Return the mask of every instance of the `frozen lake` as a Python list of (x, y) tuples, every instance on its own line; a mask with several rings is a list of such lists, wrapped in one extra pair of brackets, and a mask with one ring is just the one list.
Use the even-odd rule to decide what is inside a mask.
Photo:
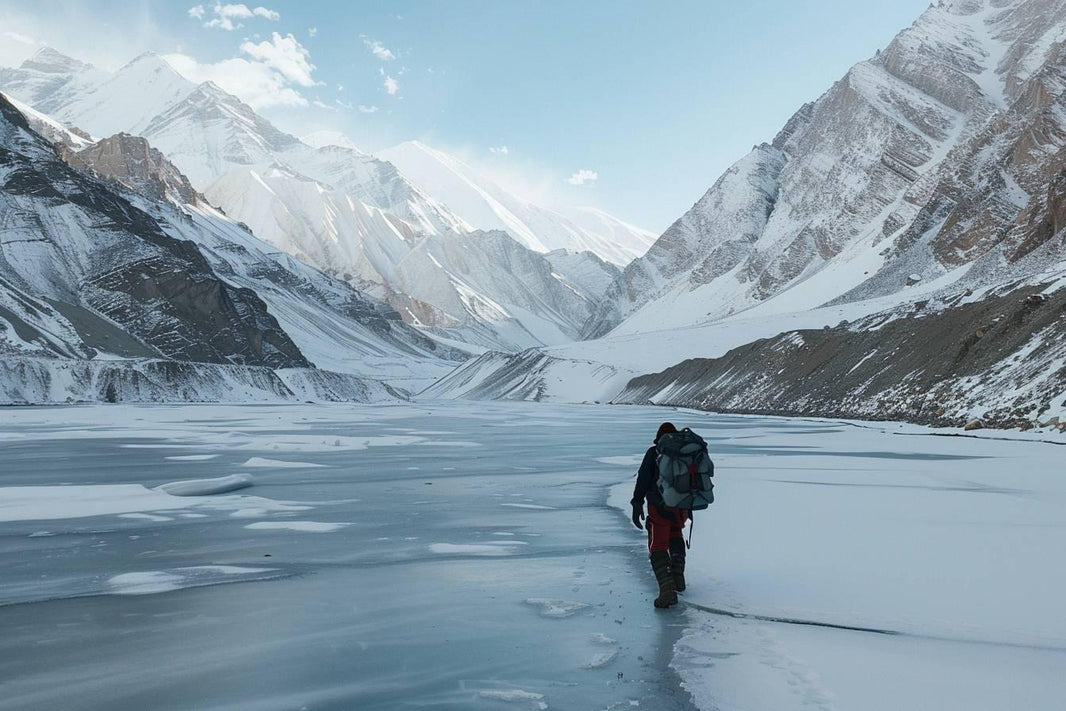
[[(1066, 694), (1066, 616), (1062, 611), (1066, 541), (1066, 448), (1050, 444), (932, 436), (916, 426), (857, 427), (827, 422), (717, 416), (661, 409), (490, 403), (387, 406), (118, 406), (0, 409), (0, 709), (554, 709), (1057, 708)], [(717, 504), (697, 519), (685, 605), (666, 612), (652, 610), (653, 585), (642, 537), (623, 510), (637, 461), (664, 418), (705, 434), (718, 466)], [(252, 487), (209, 496), (174, 496), (149, 489), (174, 481), (250, 475)]]
[(0, 492), (0, 664), (4, 709), (496, 709), (691, 708), (669, 667), (671, 646), (681, 633), (679, 618), (653, 614), (651, 578), (641, 535), (607, 503), (608, 488), (632, 473), (595, 458), (640, 451), (664, 413), (654, 410), (480, 404), (475, 406), (93, 407), (0, 410), (0, 487), (79, 485), (144, 485), (248, 473), (255, 486), (220, 496), (146, 498), (119, 487), (95, 489), (35, 492), (46, 510), (112, 505), (113, 514), (48, 520), (12, 520), (13, 488)]

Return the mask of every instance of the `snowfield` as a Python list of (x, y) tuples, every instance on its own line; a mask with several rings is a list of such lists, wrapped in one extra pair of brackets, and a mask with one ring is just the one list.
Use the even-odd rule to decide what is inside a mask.
[[(1061, 445), (1033, 440), (941, 436), (918, 426), (729, 416), (663, 408), (496, 403), (424, 402), (400, 405), (104, 406), (0, 409), (0, 567), (0, 649), (6, 709), (295, 708), (586, 709), (1058, 709), (1066, 693), (1066, 617), (1060, 613), (1066, 573), (1058, 561), (1066, 545), (1066, 494)], [(715, 505), (697, 516), (683, 604), (657, 612), (644, 538), (627, 520), (634, 471), (656, 425), (666, 418), (706, 436), (717, 466)]]

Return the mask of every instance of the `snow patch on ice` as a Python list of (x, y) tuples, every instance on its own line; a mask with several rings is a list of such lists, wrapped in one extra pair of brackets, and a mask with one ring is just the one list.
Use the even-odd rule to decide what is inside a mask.
[(276, 570), (272, 568), (255, 568), (219, 565), (209, 565), (178, 568), (169, 570), (132, 572), (113, 576), (107, 582), (109, 593), (119, 595), (137, 595), (156, 594), (191, 587), (198, 587), (230, 582), (238, 582), (241, 578), (258, 577)]
[(434, 553), (444, 555), (473, 555), (494, 557), (512, 555), (516, 546), (525, 545), (525, 542), (517, 541), (494, 541), (478, 544), (468, 544), (434, 543), (429, 546), (429, 550)]

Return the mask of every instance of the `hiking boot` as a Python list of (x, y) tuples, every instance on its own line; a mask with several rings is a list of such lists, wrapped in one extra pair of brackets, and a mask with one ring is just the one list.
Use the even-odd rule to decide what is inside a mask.
[(671, 572), (671, 563), (669, 551), (655, 551), (650, 553), (650, 561), (659, 586), (659, 595), (654, 601), (654, 607), (659, 608), (667, 608), (678, 602), (673, 576)]
[(684, 576), (686, 556), (686, 548), (683, 540), (674, 540), (670, 542), (670, 554), (671, 560), (670, 564), (675, 586), (676, 592), (683, 592), (686, 588), (685, 576)]

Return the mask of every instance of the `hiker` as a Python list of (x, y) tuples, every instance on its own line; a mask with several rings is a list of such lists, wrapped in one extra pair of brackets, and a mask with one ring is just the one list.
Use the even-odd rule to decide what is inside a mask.
[(665, 608), (677, 603), (677, 592), (685, 589), (684, 571), (685, 567), (686, 548), (683, 536), (683, 526), (691, 514), (689, 510), (666, 507), (656, 484), (659, 476), (657, 460), (659, 441), (664, 434), (679, 432), (671, 422), (664, 422), (659, 426), (653, 445), (647, 450), (639, 469), (631, 503), (633, 508), (632, 521), (638, 529), (643, 529), (641, 522), (645, 519), (644, 502), (648, 502), (647, 527), (650, 562), (659, 586), (659, 595), (654, 602), (655, 608)]

